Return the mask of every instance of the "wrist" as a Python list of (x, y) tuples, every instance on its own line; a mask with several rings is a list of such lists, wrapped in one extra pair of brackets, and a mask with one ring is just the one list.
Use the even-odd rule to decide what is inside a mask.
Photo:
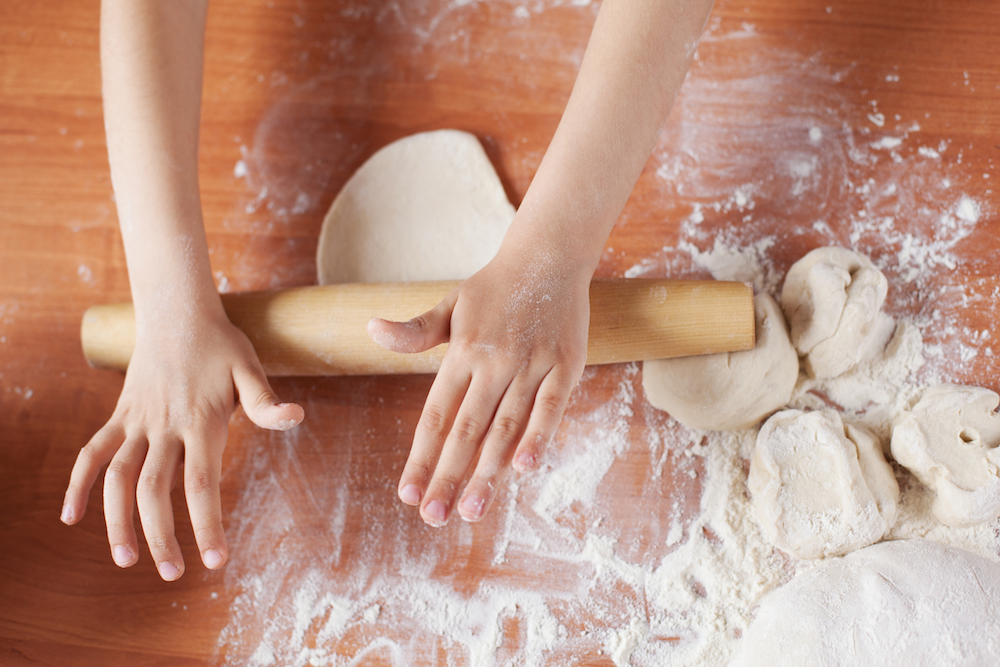
[(154, 264), (148, 264), (136, 270), (130, 280), (138, 334), (142, 334), (150, 330), (167, 330), (197, 322), (228, 321), (206, 258), (204, 267), (193, 266), (191, 261), (180, 265), (162, 260)]
[(492, 263), (497, 265), (513, 276), (534, 276), (537, 281), (543, 283), (555, 283), (587, 289), (596, 268), (596, 262), (564, 244), (552, 242), (548, 239), (520, 239), (516, 237), (506, 239)]
[(571, 224), (558, 218), (541, 221), (540, 216), (533, 216), (522, 208), (518, 213), (502, 243), (498, 256), (538, 267), (550, 267), (569, 277), (577, 277), (589, 283), (601, 259), (607, 235), (602, 229), (593, 229), (599, 225)]

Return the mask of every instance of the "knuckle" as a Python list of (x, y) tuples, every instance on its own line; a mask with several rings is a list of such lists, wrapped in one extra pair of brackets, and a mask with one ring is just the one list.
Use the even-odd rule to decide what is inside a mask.
[(93, 441), (82, 448), (79, 453), (77, 459), (77, 466), (89, 471), (100, 467), (99, 451), (97, 446)]
[(448, 354), (457, 359), (471, 359), (478, 356), (485, 349), (484, 345), (476, 346), (473, 342), (463, 335), (456, 334), (451, 336), (448, 342)]
[(406, 322), (406, 326), (410, 329), (422, 333), (429, 327), (429, 319), (426, 313), (415, 317)]
[(477, 440), (482, 432), (481, 426), (479, 422), (473, 418), (469, 417), (464, 417), (456, 422), (451, 431), (451, 439), (459, 443), (469, 443)]
[(568, 367), (575, 369), (578, 367), (581, 369), (585, 366), (587, 353), (587, 345), (586, 341), (567, 343), (562, 346), (560, 350), (560, 355)]
[(521, 429), (521, 424), (516, 418), (502, 416), (495, 419), (491, 427), (490, 435), (495, 438), (502, 444), (508, 444), (514, 441)]
[(131, 476), (127, 465), (120, 461), (114, 461), (109, 464), (105, 474), (105, 487), (122, 487), (128, 484)]
[(267, 389), (262, 389), (258, 394), (252, 405), (261, 408), (266, 407), (274, 403), (273, 393)]
[(560, 395), (549, 393), (540, 393), (537, 397), (535, 403), (535, 409), (550, 414), (557, 414), (561, 412), (565, 403), (565, 399)]
[(151, 499), (159, 496), (169, 491), (171, 484), (171, 477), (160, 470), (147, 472), (143, 471), (140, 475), (136, 487), (136, 494), (138, 498), (147, 499)]
[(187, 495), (198, 497), (211, 495), (216, 487), (215, 477), (209, 473), (201, 471), (188, 471), (185, 475), (185, 488)]
[(433, 405), (426, 405), (419, 420), (418, 428), (429, 435), (435, 436), (443, 434), (446, 428), (448, 421), (445, 411), (438, 407)]

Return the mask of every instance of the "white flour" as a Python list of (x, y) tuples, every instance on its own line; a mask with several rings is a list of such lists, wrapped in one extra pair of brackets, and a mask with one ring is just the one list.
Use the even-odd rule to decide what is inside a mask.
[[(649, 406), (642, 395), (637, 365), (587, 369), (541, 471), (507, 479), (484, 523), (472, 526), (456, 520), (440, 531), (422, 530), (414, 512), (395, 501), (395, 481), (402, 458), (385, 462), (383, 477), (360, 477), (359, 469), (372, 470), (370, 444), (379, 435), (363, 430), (347, 414), (323, 415), (331, 406), (301, 398), (319, 423), (343, 424), (337, 434), (312, 432), (309, 421), (289, 433), (256, 434), (233, 469), (241, 494), (231, 520), (227, 583), (236, 596), (218, 646), (227, 665), (427, 665), (564, 665), (602, 652), (614, 665), (725, 665), (733, 654), (759, 597), (806, 567), (770, 547), (755, 522), (745, 487), (746, 463), (756, 431), (731, 434), (691, 432)], [(890, 280), (887, 310), (899, 322), (887, 353), (833, 381), (801, 380), (791, 404), (799, 407), (834, 404), (885, 437), (892, 418), (916, 399), (922, 387), (952, 378), (964, 382), (980, 355), (993, 356), (991, 333), (953, 325), (955, 313), (1000, 299), (1000, 288), (983, 277), (952, 285), (950, 270), (966, 261), (961, 246), (994, 211), (968, 194), (960, 150), (947, 141), (923, 140), (918, 119), (893, 117), (872, 100), (859, 112), (838, 85), (850, 71), (830, 71), (806, 54), (773, 52), (747, 66), (745, 78), (733, 78), (724, 59), (734, 42), (767, 44), (749, 23), (729, 33), (714, 20), (653, 158), (668, 215), (683, 221), (678, 238), (621, 270), (625, 276), (715, 277), (753, 282), (756, 288), (776, 295), (789, 263), (788, 246), (842, 245), (867, 253)], [(934, 523), (925, 491), (899, 470), (902, 499), (894, 537), (923, 536), (998, 558), (997, 524), (955, 530)], [(278, 137), (275, 111), (235, 170), (252, 187), (250, 207), (271, 211), (280, 221), (310, 209), (318, 199), (268, 175), (259, 156)], [(430, 36), (454, 28), (453, 14), (465, 3), (452, 3), (444, 14), (420, 16), (415, 48), (431, 48)], [(525, 22), (564, 2), (509, 4), (512, 18)], [(356, 405), (377, 411), (383, 399), (361, 383)], [(742, 127), (712, 120), (745, 117), (753, 108), (767, 108), (766, 121), (752, 116)], [(520, 169), (534, 170), (541, 153), (527, 151)], [(980, 258), (982, 273), (995, 271), (995, 258)], [(633, 491), (630, 498), (613, 497), (611, 489)], [(560, 56), (578, 64), (579, 49)]]
[[(755, 430), (734, 434), (690, 432), (669, 420), (657, 420), (639, 395), (636, 365), (587, 372), (577, 400), (585, 404), (589, 392), (615, 382), (615, 400), (599, 406), (575, 406), (548, 458), (550, 469), (511, 481), (494, 508), (499, 521), (492, 537), (479, 530), (475, 538), (493, 540), (485, 559), (493, 559), (482, 581), (459, 583), (447, 574), (449, 558), (467, 559), (472, 527), (458, 522), (420, 548), (402, 538), (403, 515), (370, 525), (371, 546), (343, 563), (339, 540), (351, 510), (335, 471), (306, 472), (294, 451), (308, 445), (292, 433), (272, 436), (274, 452), (259, 452), (257, 479), (250, 479), (235, 518), (240, 525), (229, 570), (240, 593), (220, 642), (232, 664), (271, 665), (341, 665), (376, 655), (391, 665), (425, 664), (444, 649), (451, 665), (557, 664), (601, 650), (617, 665), (724, 665), (732, 655), (760, 596), (785, 581), (802, 565), (774, 550), (763, 537), (753, 516), (745, 486), (745, 462), (753, 445)], [(846, 384), (845, 412), (863, 419), (874, 410), (858, 412), (857, 388), (871, 387), (867, 396), (876, 402), (890, 396), (889, 413), (907, 403), (892, 393), (896, 380), (916, 374), (923, 360), (909, 348), (915, 329), (903, 324), (903, 345), (860, 375), (883, 378), (875, 383), (840, 379), (825, 385), (802, 381), (793, 403), (806, 406), (819, 400), (810, 390), (836, 396)], [(924, 536), (997, 557), (997, 524), (951, 530), (932, 519), (925, 491), (903, 472), (898, 472), (903, 493), (895, 537)], [(636, 548), (637, 537), (621, 534), (599, 483), (628, 463), (646, 466), (643, 499), (654, 512), (636, 511), (660, 537)], [(323, 554), (294, 548), (295, 534), (308, 528), (292, 521), (293, 488), (329, 473), (334, 497), (314, 500), (330, 518), (331, 547)], [(669, 491), (660, 477), (701, 482), (701, 501), (693, 514), (684, 517), (682, 492), (666, 502), (656, 491)], [(635, 431), (646, 433), (648, 449), (636, 445)], [(917, 386), (903, 383), (903, 395), (909, 396)], [(358, 512), (382, 512), (362, 505)]]

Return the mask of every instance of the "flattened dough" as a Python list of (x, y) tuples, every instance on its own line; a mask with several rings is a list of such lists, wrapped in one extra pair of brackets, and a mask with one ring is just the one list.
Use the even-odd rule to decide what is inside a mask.
[(348, 181), (334, 201), (324, 221), (317, 251), (318, 278), (320, 285), (349, 282), (397, 282), (431, 280), (455, 280), (467, 278), (487, 264), (497, 252), (515, 211), (481, 145), (473, 135), (455, 130), (443, 130), (412, 135), (384, 147), (369, 158)]
[(817, 558), (844, 554), (879, 541), (895, 524), (899, 491), (892, 469), (883, 457), (879, 440), (864, 427), (844, 424), (836, 411), (827, 409), (810, 412), (787, 410), (776, 413), (760, 428), (751, 462), (748, 483), (756, 516), (766, 536), (779, 548), (799, 558)]
[(794, 264), (787, 273), (781, 296), (782, 307), (789, 323), (792, 343), (805, 361), (805, 369), (812, 377), (823, 378), (837, 377), (873, 352), (873, 346), (884, 345), (891, 330), (892, 320), (880, 311), (887, 293), (887, 281), (881, 272), (863, 255), (843, 248), (827, 247), (813, 250)]
[(743, 639), (739, 653), (729, 667), (794, 667), (821, 666), (881, 667), (892, 665), (919, 667), (995, 665), (1000, 654), (1000, 564), (964, 550), (929, 541), (916, 539), (880, 543), (837, 559), (832, 559), (794, 578), (791, 582), (764, 597)]
[(894, 458), (937, 494), (931, 508), (936, 518), (946, 525), (962, 526), (985, 522), (1000, 516), (1000, 416), (995, 411), (1000, 401), (998, 394), (985, 388), (954, 385), (944, 385), (928, 390), (910, 412), (894, 427), (891, 440), (891, 451)]
[(754, 350), (643, 362), (643, 385), (646, 396), (651, 404), (665, 411), (689, 428), (709, 430), (736, 430), (751, 427), (772, 412), (787, 404), (795, 385), (799, 369), (798, 358), (789, 340), (784, 318), (774, 299), (764, 293), (754, 297), (757, 342)]

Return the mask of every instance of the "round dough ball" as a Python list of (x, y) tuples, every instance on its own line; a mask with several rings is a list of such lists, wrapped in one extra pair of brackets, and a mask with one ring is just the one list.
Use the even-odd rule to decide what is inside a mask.
[(826, 561), (763, 598), (731, 667), (780, 667), (829, 666), (876, 667), (903, 665), (918, 667), (995, 665), (1000, 651), (1000, 564), (967, 551), (925, 540), (914, 539), (879, 543), (840, 558)]
[(893, 428), (890, 447), (893, 457), (937, 494), (931, 509), (938, 520), (949, 526), (965, 526), (992, 520), (1000, 515), (1000, 418), (995, 410), (1000, 402), (998, 394), (985, 388), (954, 385), (945, 385), (929, 389), (914, 407)]
[(748, 483), (756, 516), (767, 538), (779, 548), (799, 558), (816, 558), (845, 554), (878, 541), (889, 532), (896, 520), (899, 489), (891, 468), (885, 460), (877, 437), (863, 427), (844, 424), (836, 411), (827, 409), (810, 412), (787, 410), (776, 413), (760, 429), (751, 461)]
[(881, 272), (863, 255), (843, 248), (826, 247), (813, 250), (794, 264), (788, 272), (782, 289), (781, 302), (790, 326), (792, 343), (805, 360), (806, 371), (813, 377), (828, 378), (837, 376), (848, 370), (869, 354), (876, 338), (884, 338), (890, 319), (880, 312), (887, 293), (887, 281)]
[(348, 181), (334, 201), (324, 221), (317, 250), (317, 275), (320, 285), (349, 282), (393, 282), (466, 279), (492, 260), (515, 214), (496, 173), (475, 135), (453, 130), (442, 130), (409, 136), (384, 147), (369, 158)]
[(643, 385), (647, 398), (652, 405), (665, 411), (689, 428), (709, 430), (736, 430), (753, 426), (764, 417), (788, 403), (798, 376), (798, 358), (790, 343), (783, 315), (773, 298), (763, 293), (754, 297), (756, 338), (756, 346), (753, 350), (643, 362)]

